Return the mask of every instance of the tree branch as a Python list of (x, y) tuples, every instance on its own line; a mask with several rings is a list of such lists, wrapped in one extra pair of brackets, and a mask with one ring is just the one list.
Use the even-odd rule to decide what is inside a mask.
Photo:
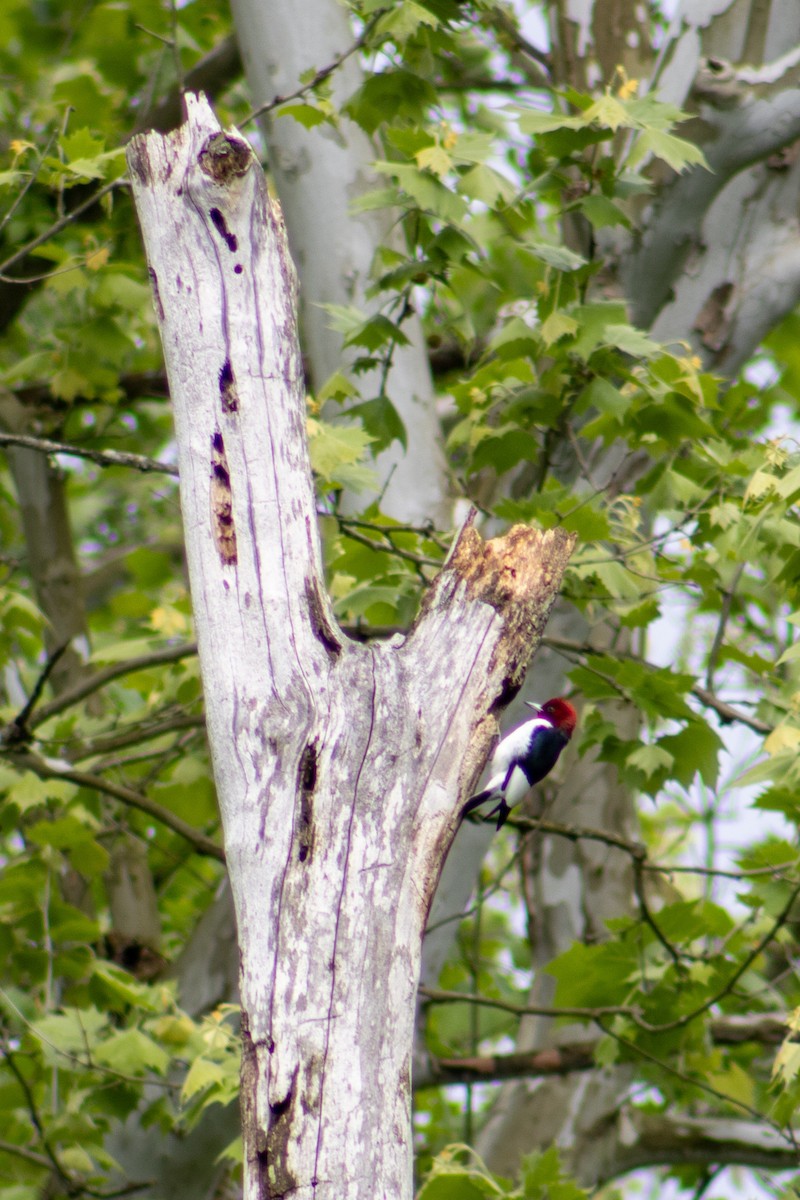
[(105, 779), (98, 775), (54, 764), (29, 751), (9, 756), (14, 765), (24, 769), (29, 769), (41, 779), (59, 779), (106, 794), (144, 813), (169, 828), (192, 845), (197, 853), (214, 858), (221, 862), (225, 861), (224, 852), (220, 845), (167, 809), (132, 789)]
[[(594, 1050), (598, 1039), (585, 1042), (568, 1043), (535, 1051), (460, 1057), (439, 1057), (429, 1055), (416, 1066), (413, 1083), (415, 1090), (446, 1084), (474, 1082), (497, 1082), (518, 1078), (536, 1078), (588, 1070), (595, 1067)], [(767, 1046), (779, 1045), (785, 1039), (790, 1013), (756, 1013), (722, 1016), (711, 1020), (707, 1029), (715, 1045), (739, 1045), (752, 1041)], [(559, 1010), (558, 1015), (569, 1015)], [(467, 998), (458, 993), (462, 1000)]]
[[(88, 198), (62, 217), (54, 222), (42, 233), (31, 240), (0, 264), (0, 274), (5, 274), (8, 269), (24, 259), (34, 250), (43, 245), (93, 207), (114, 190), (128, 188), (128, 181), (123, 175), (101, 187)], [(24, 286), (27, 281), (23, 279), (9, 281)]]
[(595, 1008), (572, 1006), (561, 1007), (546, 1005), (526, 1005), (482, 995), (421, 986), (418, 990), (420, 995), (430, 1003), (438, 1004), (449, 1003), (466, 1003), (490, 1008), (509, 1013), (516, 1016), (539, 1016), (555, 1018), (566, 1018), (599, 1022), (609, 1016), (625, 1016), (648, 1030), (654, 1028), (642, 1022), (638, 1008), (627, 1005), (601, 1006)]
[(125, 727), (116, 732), (107, 733), (81, 744), (78, 749), (68, 749), (66, 756), (71, 763), (79, 763), (88, 759), (132, 746), (138, 746), (145, 742), (186, 730), (205, 730), (205, 716), (201, 713), (194, 715), (186, 715), (166, 709), (167, 715), (161, 715), (157, 720), (140, 722), (133, 728)]
[(602, 1159), (607, 1152), (603, 1181), (642, 1167), (695, 1164), (706, 1167), (709, 1163), (780, 1169), (797, 1168), (797, 1152), (791, 1137), (761, 1123), (726, 1117), (673, 1116), (671, 1112), (649, 1113), (626, 1105), (619, 1111), (613, 1124), (598, 1140), (596, 1151)]
[(758, 97), (744, 79), (737, 87), (725, 90), (724, 107), (720, 104), (721, 89), (716, 93), (706, 70), (706, 85), (700, 76), (703, 102), (700, 108), (706, 154), (710, 170), (696, 167), (675, 178), (671, 185), (662, 189), (659, 207), (636, 252), (630, 255), (626, 265), (625, 280), (633, 306), (633, 318), (636, 324), (647, 329), (666, 301), (673, 281), (683, 269), (688, 255), (700, 241), (703, 222), (713, 202), (732, 177), (753, 164), (763, 161), (800, 137), (800, 94), (795, 86), (789, 86), (773, 95)]
[(51, 653), (37, 679), (30, 696), (20, 711), (6, 727), (0, 731), (0, 745), (11, 745), (25, 742), (29, 737), (29, 731), (28, 724), (34, 709), (41, 695), (45, 685), (53, 670), (68, 648), (69, 643), (64, 643)]
[(89, 460), (102, 467), (120, 466), (132, 468), (142, 472), (158, 472), (177, 477), (178, 471), (177, 467), (142, 455), (113, 450), (101, 451), (43, 438), (0, 431), (0, 445), (16, 445), (48, 454), (60, 453)]
[(365, 26), (362, 32), (346, 50), (334, 57), (330, 63), (318, 69), (310, 80), (293, 91), (283, 95), (276, 95), (269, 101), (262, 104), (248, 114), (240, 124), (241, 129), (258, 118), (271, 112), (282, 105), (306, 96), (332, 75), (338, 68), (365, 45), (373, 29), (382, 15), (380, 9)]
[(134, 672), (182, 660), (197, 654), (197, 646), (193, 643), (184, 643), (177, 646), (171, 647), (114, 664), (96, 673), (81, 683), (63, 693), (46, 705), (41, 706), (29, 723), (30, 728), (37, 727), (49, 718), (66, 710), (116, 679)]

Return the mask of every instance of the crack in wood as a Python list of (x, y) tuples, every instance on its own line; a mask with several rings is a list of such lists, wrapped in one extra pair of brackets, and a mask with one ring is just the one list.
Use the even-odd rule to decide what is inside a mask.
[(226, 358), (219, 372), (219, 386), (222, 411), (226, 413), (238, 412), (239, 398), (232, 366), (229, 358)]
[(226, 243), (230, 252), (235, 252), (238, 248), (238, 241), (235, 234), (231, 233), (228, 229), (224, 215), (218, 207), (212, 207), (209, 211), (209, 217), (217, 231)]
[(337, 659), (342, 650), (342, 642), (337, 627), (330, 617), (326, 599), (322, 594), (319, 581), (315, 577), (306, 582), (306, 598), (309, 608), (309, 615), (313, 632), (325, 649), (332, 661)]
[(212, 528), (216, 547), (223, 565), (236, 565), (238, 556), (232, 506), (232, 495), (229, 471), (223, 437), (217, 430), (212, 437), (211, 460), (211, 478), (210, 497)]
[(154, 304), (159, 322), (163, 324), (165, 320), (165, 313), (160, 296), (157, 275), (155, 270), (149, 266), (148, 272), (153, 292)]
[(298, 769), (298, 789), (300, 800), (300, 813), (298, 835), (299, 850), (297, 854), (301, 863), (311, 860), (314, 839), (313, 798), (317, 782), (317, 769), (318, 759), (316, 739), (306, 745), (301, 756)]
[(298, 1182), (288, 1166), (293, 1129), (292, 1113), (295, 1097), (299, 1066), (295, 1066), (287, 1093), (279, 1099), (269, 1103), (269, 1124), (266, 1134), (265, 1148), (259, 1156), (265, 1169), (262, 1179), (266, 1185), (263, 1194), (266, 1200), (277, 1200), (298, 1188)]

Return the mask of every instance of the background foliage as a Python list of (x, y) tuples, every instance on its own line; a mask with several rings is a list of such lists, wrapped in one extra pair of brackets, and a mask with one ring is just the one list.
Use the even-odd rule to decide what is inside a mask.
[[(358, 0), (350, 5), (367, 75), (341, 114), (319, 63), (274, 117), (311, 128), (355, 121), (376, 140), (378, 185), (357, 199), (360, 210), (389, 206), (400, 214), (408, 250), (379, 247), (372, 277), (379, 313), (332, 306), (329, 317), (356, 359), (309, 398), (309, 433), (330, 586), (341, 622), (363, 638), (408, 626), (452, 530), (408, 526), (382, 513), (372, 455), (407, 437), (391, 397), (390, 366), (412, 305), (424, 314), (453, 495), (478, 505), (489, 531), (517, 521), (574, 529), (579, 537), (563, 602), (615, 632), (607, 653), (552, 636), (583, 709), (576, 753), (613, 766), (619, 786), (641, 796), (642, 830), (582, 835), (624, 847), (633, 869), (635, 908), (614, 921), (607, 940), (576, 945), (549, 965), (557, 1007), (593, 1041), (577, 1066), (626, 1064), (637, 1111), (745, 1120), (773, 1136), (778, 1166), (792, 1167), (799, 1056), (781, 1021), (799, 1005), (794, 943), (800, 873), (797, 843), (799, 460), (795, 435), (800, 368), (796, 314), (769, 332), (754, 361), (734, 381), (705, 372), (701, 341), (663, 344), (631, 322), (616, 268), (655, 191), (675, 173), (708, 170), (683, 114), (619, 70), (599, 91), (533, 83), (517, 65), (526, 45), (512, 13), (480, 0)], [(228, 15), (202, 0), (171, 10), (156, 0), (11, 2), (0, 13), (2, 78), (0, 422), (10, 453), (0, 472), (2, 708), (0, 934), (0, 1175), (5, 1196), (111, 1195), (148, 1182), (150, 1163), (120, 1170), (114, 1138), (132, 1113), (142, 1126), (183, 1132), (237, 1095), (238, 1047), (232, 995), (208, 1007), (181, 982), (183, 956), (223, 877), (219, 833), (183, 566), (170, 417), (145, 266), (124, 175), (124, 145), (134, 129), (173, 121), (176, 90), (231, 33)], [(495, 845), (481, 876), (479, 895), (427, 1007), (426, 1035), (433, 1075), (416, 1096), (423, 1197), (580, 1196), (551, 1150), (523, 1161), (518, 1182), (500, 1181), (463, 1145), (472, 1141), (494, 1091), (464, 1064), (479, 1053), (508, 1054), (529, 998), (535, 917), (525, 910), (524, 848), (543, 826), (523, 817)], [(249, 101), (235, 65), (213, 90), (222, 122), (246, 122)], [(711, 1150), (705, 1160), (665, 1156), (679, 1189), (698, 1194), (717, 1170)], [(50, 462), (45, 494), (26, 491), (27, 454)], [(217, 1186), (235, 1189), (237, 1152), (233, 1131)], [(752, 1023), (752, 1036), (734, 1040), (730, 1018)], [(382, 384), (373, 395), (360, 384), (376, 365)], [(44, 458), (44, 438), (68, 448)], [(487, 1078), (514, 1072), (509, 1056)], [(139, 457), (127, 465), (113, 462), (114, 450)], [(620, 711), (640, 714), (633, 735)]]

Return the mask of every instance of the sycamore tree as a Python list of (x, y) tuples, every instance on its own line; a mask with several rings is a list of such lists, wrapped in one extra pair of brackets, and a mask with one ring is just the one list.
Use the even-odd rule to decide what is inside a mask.
[[(391, 902), (366, 854), (342, 914), (363, 914), (364, 971), (387, 976), (350, 980), (347, 1038), (364, 1085), (372, 1046), (402, 1066), (416, 1006), (413, 1105), (417, 1187), (423, 1197), (627, 1194), (629, 1171), (651, 1168), (639, 1186), (696, 1194), (794, 1193), (797, 1094), (795, 936), (800, 873), (796, 844), (798, 460), (796, 449), (800, 17), (792, 4), (688, 5), (668, 22), (655, 4), (464, 4), (451, 0), (234, 4), (233, 21), (214, 4), (6, 4), (0, 17), (3, 122), (0, 392), (3, 689), (0, 1052), (0, 1170), (7, 1195), (235, 1195), (241, 1193), (240, 1090), (251, 1195), (375, 1194), (376, 1176), (356, 1185), (288, 1170), (295, 1137), (356, 1152), (345, 1096), (323, 1099), (326, 1064), (305, 1059), (302, 1081), (260, 1099), (248, 1036), (249, 975), (238, 993), (239, 952), (224, 857), (234, 855), (222, 720), (247, 672), (264, 711), (240, 710), (229, 753), (278, 779), (255, 837), (285, 838), (326, 880), (336, 858), (335, 804), (323, 831), (311, 800), (338, 763), (340, 794), (357, 789), (358, 751), (366, 678), (402, 660), (383, 747), (401, 785), (382, 796), (386, 862), (422, 813), (431, 842), (398, 893), (424, 907), (451, 846), (422, 946), (422, 986), (396, 1009), (396, 952), (415, 966), (414, 931), (376, 915)], [(231, 180), (261, 178), (280, 199), (300, 286), (300, 356), (292, 350), (292, 398), (274, 388), (239, 457), (273, 462), (307, 440), (316, 491), (304, 490), (305, 448), (288, 474), (298, 492), (283, 525), (238, 525), (241, 470), (227, 435), (238, 406), (252, 404), (235, 354), (215, 356), (219, 328), (233, 346), (279, 319), (290, 269), (240, 310), (223, 298), (198, 311), (191, 276), (165, 287), (150, 242), (145, 260), (125, 159), (144, 188), (143, 131), (178, 128), (182, 90), (207, 94), (226, 133), (203, 145), (208, 180), (227, 156)], [(448, 580), (485, 562), (479, 530), (497, 548), (554, 536), (576, 544), (527, 686), (536, 698), (567, 693), (580, 707), (580, 729), (557, 771), (503, 834), (456, 818), (497, 726), (522, 716), (513, 704), (546, 610), (505, 662), (488, 654), (463, 687), (457, 668), (499, 596), (487, 587), (447, 626)], [(201, 631), (201, 683), (181, 528), (176, 442), (159, 329), (179, 415), (179, 378), (210, 389), (228, 424), (206, 439), (187, 543), (206, 522), (222, 572), (260, 554), (267, 642), (277, 650), (268, 672), (234, 657), (235, 627), (247, 628), (246, 588), (227, 601), (212, 654)], [(304, 895), (298, 878), (282, 936), (292, 952), (279, 1014), (287, 1038), (303, 1025), (323, 895)], [(336, 720), (315, 740), (309, 696), (279, 690), (291, 676), (285, 627), (310, 630)], [(205, 238), (231, 289), (250, 270), (227, 192), (203, 207)], [(317, 520), (322, 586), (300, 595), (305, 575), (275, 558), (298, 517)], [(393, 1094), (392, 1121), (363, 1127), (394, 1155), (412, 1099)], [(236, 897), (244, 958), (271, 938)], [(191, 409), (177, 420), (184, 510), (193, 433)], [(198, 626), (213, 581), (188, 553)], [(210, 332), (187, 347), (175, 324), (200, 312)], [(380, 779), (370, 771), (371, 813), (381, 809)], [(370, 825), (356, 809), (348, 846)], [(251, 197), (245, 226), (271, 207)], [(451, 756), (424, 758), (436, 738)], [(183, 353), (196, 375), (174, 372)]]

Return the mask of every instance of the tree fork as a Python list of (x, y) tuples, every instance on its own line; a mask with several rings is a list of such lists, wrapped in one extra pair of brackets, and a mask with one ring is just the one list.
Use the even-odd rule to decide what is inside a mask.
[(422, 932), (444, 858), (457, 829), (461, 802), (476, 780), (496, 731), (495, 715), (515, 694), (543, 631), (573, 545), (573, 534), (517, 528), (487, 543), (467, 521), (409, 633), (374, 646), (350, 641), (338, 627), (325, 591), (305, 430), (305, 391), (296, 328), (296, 285), (281, 218), (250, 147), (235, 130), (223, 133), (204, 97), (186, 96), (187, 123), (171, 135), (138, 134), (128, 149), (134, 197), (141, 222), (175, 413), (183, 513), (209, 733), (240, 943), (244, 1054), (242, 1075), (246, 1198), (256, 1200), (285, 1195), (330, 1200), (411, 1196), (410, 1062)]

